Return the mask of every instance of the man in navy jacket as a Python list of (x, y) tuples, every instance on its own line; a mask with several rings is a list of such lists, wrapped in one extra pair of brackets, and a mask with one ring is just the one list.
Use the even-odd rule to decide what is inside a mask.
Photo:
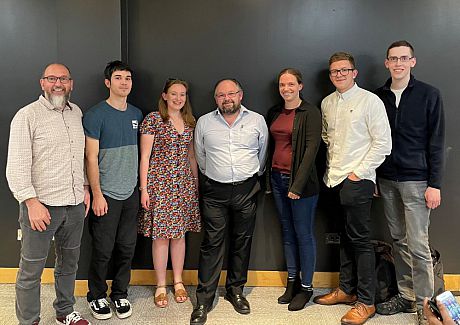
[(428, 236), (430, 210), (439, 207), (441, 200), (440, 190), (444, 163), (444, 119), (442, 99), (439, 90), (414, 78), (410, 71), (416, 64), (413, 46), (406, 41), (396, 41), (388, 47), (385, 65), (392, 77), (375, 93), (384, 101), (392, 132), (392, 152), (377, 171), (379, 188), (384, 204), (384, 211), (394, 243), (395, 263), (399, 294), (388, 301), (377, 305), (377, 313), (388, 315), (403, 312), (417, 312), (419, 324), (424, 324), (422, 309), (424, 297), (432, 297), (434, 289), (433, 271)]

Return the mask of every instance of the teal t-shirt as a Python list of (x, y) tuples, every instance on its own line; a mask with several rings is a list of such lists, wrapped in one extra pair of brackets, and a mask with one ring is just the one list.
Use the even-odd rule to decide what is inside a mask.
[(86, 112), (83, 117), (83, 125), (86, 136), (99, 140), (99, 154), (98, 158), (101, 190), (103, 194), (117, 200), (124, 200), (130, 197), (134, 190), (137, 184), (138, 166), (138, 129), (141, 123), (143, 115), (141, 111), (133, 105), (127, 104), (127, 109), (123, 111), (118, 110), (109, 105), (106, 101), (102, 101)]

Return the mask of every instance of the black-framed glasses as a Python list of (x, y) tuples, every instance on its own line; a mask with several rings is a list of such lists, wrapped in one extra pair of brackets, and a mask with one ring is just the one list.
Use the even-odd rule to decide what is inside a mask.
[(58, 77), (56, 76), (44, 76), (46, 77), (42, 77), (42, 79), (46, 80), (51, 83), (56, 83), (58, 79), (62, 84), (66, 84), (69, 83), (70, 80), (72, 80), (72, 78), (65, 76)]
[(393, 56), (391, 56), (387, 58), (389, 62), (396, 63), (399, 61), (404, 62), (404, 63), (408, 62), (415, 57), (411, 56), (403, 56), (399, 57)]
[(339, 73), (339, 71), (342, 76), (347, 76), (351, 70), (352, 71), (356, 69), (353, 68), (344, 68), (340, 69), (334, 69), (329, 71), (330, 76), (336, 77)]
[(240, 91), (225, 93), (227, 94), (222, 93), (216, 94), (215, 97), (220, 100), (225, 99), (225, 97), (234, 98), (238, 95), (237, 94), (241, 92), (241, 90), (238, 90)]

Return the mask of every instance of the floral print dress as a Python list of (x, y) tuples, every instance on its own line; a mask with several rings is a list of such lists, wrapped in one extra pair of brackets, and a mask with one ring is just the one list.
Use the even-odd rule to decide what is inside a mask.
[(189, 148), (193, 140), (193, 128), (186, 125), (183, 134), (178, 133), (170, 121), (163, 122), (159, 112), (152, 112), (146, 116), (140, 127), (140, 133), (154, 135), (154, 139), (147, 176), (147, 189), (150, 200), (149, 210), (141, 209), (139, 216), (139, 232), (145, 236), (154, 239), (174, 239), (183, 238), (187, 231), (200, 232), (200, 215), (198, 201), (198, 195), (188, 157)]

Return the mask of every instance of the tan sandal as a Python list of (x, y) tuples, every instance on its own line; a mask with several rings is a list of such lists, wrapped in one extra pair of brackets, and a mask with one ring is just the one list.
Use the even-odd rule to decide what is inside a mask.
[[(154, 301), (156, 306), (160, 308), (164, 308), (168, 306), (168, 302), (167, 291), (166, 293), (162, 293), (157, 296), (154, 296)], [(161, 288), (165, 288), (168, 286), (164, 285), (161, 285), (163, 286), (157, 286), (157, 290)]]
[(187, 301), (188, 297), (187, 291), (181, 288), (176, 290), (175, 287), (176, 285), (180, 284), (184, 285), (182, 281), (178, 281), (173, 284), (174, 286), (174, 293), (175, 301), (178, 303), (185, 303), (183, 302)]

